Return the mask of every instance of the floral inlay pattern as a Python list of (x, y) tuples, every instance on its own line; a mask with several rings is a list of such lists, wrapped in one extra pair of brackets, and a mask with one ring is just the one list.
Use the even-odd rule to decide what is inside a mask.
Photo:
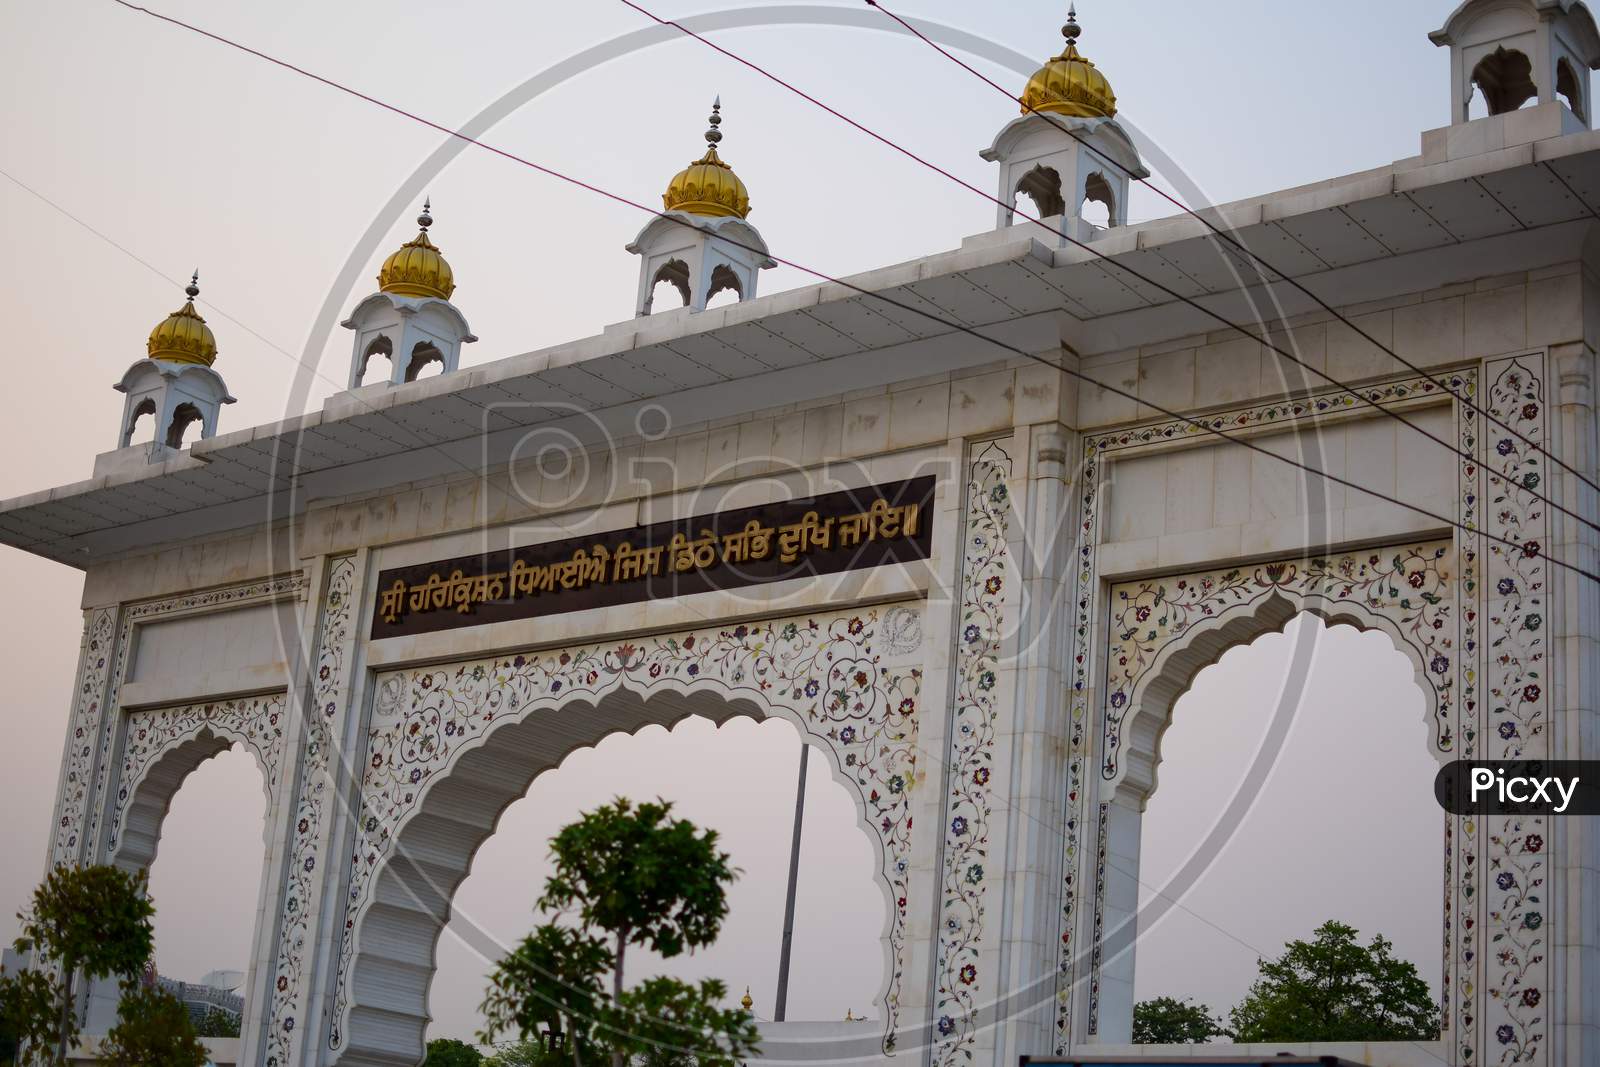
[(349, 678), (349, 662), (353, 649), (353, 621), (356, 568), (353, 556), (331, 560), (322, 610), (312, 699), (305, 713), (298, 790), (289, 834), (288, 861), (278, 917), (279, 927), (273, 982), (269, 988), (265, 1045), (265, 1067), (290, 1067), (296, 1060), (296, 1029), (310, 993), (306, 970), (313, 937), (310, 928), (320, 852), (329, 815), (327, 807), (334, 784), (328, 771), (335, 744), (333, 733), (338, 718), (339, 700)]
[(955, 698), (948, 749), (948, 770), (936, 974), (933, 1062), (941, 1066), (971, 1060), (976, 1042), (980, 951), (987, 877), (992, 764), (998, 701), (996, 690), (1003, 634), (1003, 618), (1012, 566), (1007, 534), (1011, 505), (1007, 480), (1012, 470), (1012, 459), (998, 443), (988, 443), (973, 457), (968, 470), (956, 655)]
[[(1084, 797), (1085, 729), (1093, 712), (1105, 709), (1105, 700), (1096, 690), (1098, 656), (1106, 650), (1105, 638), (1099, 638), (1097, 545), (1100, 496), (1108, 458), (1119, 451), (1188, 440), (1206, 431), (1182, 420), (1167, 420), (1085, 438), (1078, 481), (1079, 501), (1074, 637), (1068, 665), (1070, 730), (1066, 794), (1055, 1047), (1058, 1056), (1070, 1051), (1076, 982), (1088, 978), (1088, 1030), (1094, 1032), (1097, 1012), (1095, 908), (1091, 908), (1088, 946), (1075, 946), (1081, 908), (1095, 902), (1082, 899), (1103, 874), (1098, 848), (1086, 849), (1081, 835), (1095, 832), (1092, 796)], [(1469, 457), (1479, 455), (1481, 419), (1472, 406), (1478, 396), (1479, 370), (1470, 368), (1438, 375), (1438, 383), (1421, 376), (1366, 387), (1253, 405), (1205, 417), (1208, 427), (1234, 432), (1320, 421), (1327, 417), (1360, 416), (1368, 399), (1390, 408), (1435, 403), (1448, 392), (1468, 399), (1454, 404), (1461, 451)], [(1476, 976), (1481, 965), (1477, 950), (1479, 907), (1477, 848), (1479, 828), (1467, 818), (1446, 826), (1444, 936), (1448, 965), (1444, 973), (1443, 1004), (1455, 1004), (1454, 1018), (1444, 1015), (1446, 1031), (1454, 1021), (1461, 1062), (1474, 1060)], [(1457, 536), (1454, 556), (1456, 575), (1455, 721), (1436, 720), (1436, 736), (1466, 759), (1478, 752), (1478, 663), (1481, 652), (1479, 545), (1472, 536)], [(1460, 521), (1469, 531), (1479, 524), (1479, 464), (1467, 458), (1459, 463)]]
[(119, 708), (120, 685), (125, 678), (128, 660), (138, 623), (167, 615), (199, 614), (242, 604), (301, 595), (304, 589), (304, 575), (296, 574), (132, 604), (126, 608), (111, 669), (110, 685), (98, 726), (99, 746), (95, 775), (95, 802), (90, 810), (84, 847), (91, 850), (100, 837), (102, 813), (107, 810), (107, 792), (112, 783), (110, 773), (120, 725)]
[[(1517, 433), (1486, 424), (1485, 468), (1489, 531), (1517, 546), (1488, 542), (1486, 691), (1490, 702), (1487, 745), (1493, 759), (1535, 759), (1549, 756), (1546, 616), (1548, 608), (1545, 513), (1541, 504), (1511, 486), (1537, 489), (1545, 478), (1544, 456), (1535, 446), (1545, 440), (1545, 405), (1542, 356), (1523, 356), (1489, 365), (1487, 409)], [(1487, 946), (1492, 962), (1486, 977), (1490, 1007), (1484, 1024), (1500, 1064), (1544, 1062), (1547, 1025), (1543, 1000), (1548, 991), (1548, 940), (1544, 927), (1547, 897), (1546, 821), (1544, 817), (1485, 817), (1486, 864), (1485, 911), (1490, 930)]]
[[(908, 636), (921, 630), (895, 608), (679, 632), (618, 643), (594, 644), (379, 675), (361, 790), (361, 807), (337, 971), (330, 1047), (341, 1047), (348, 1019), (356, 931), (377, 877), (407, 819), (418, 811), (429, 783), (445, 775), (462, 752), (483, 742), (495, 724), (568, 703), (590, 703), (621, 687), (644, 695), (656, 690), (699, 691), (752, 700), (790, 719), (831, 750), (839, 768), (853, 781), (882, 851), (882, 873), (891, 893), (890, 974), (885, 999), (885, 1048), (891, 1052), (904, 970), (912, 821), (908, 794), (915, 775), (915, 743), (922, 672), (909, 652), (890, 653), (887, 646), (908, 649)], [(883, 633), (884, 617), (895, 612), (892, 634)]]
[(51, 865), (75, 862), (81, 854), (82, 832), (86, 817), (95, 746), (101, 727), (101, 707), (106, 695), (106, 684), (111, 663), (117, 612), (115, 608), (95, 609), (86, 621), (83, 648), (57, 803), (56, 824), (52, 830)]
[(104, 849), (104, 862), (111, 862), (116, 854), (128, 806), (150, 768), (166, 753), (206, 733), (244, 743), (260, 761), (270, 799), (281, 766), (284, 747), (283, 721), (286, 698), (281, 694), (193, 704), (128, 713), (122, 761), (117, 778), (118, 788), (108, 823)]
[(1109, 781), (1119, 778), (1119, 757), (1129, 715), (1136, 713), (1144, 682), (1161, 654), (1196, 626), (1275, 594), (1299, 604), (1313, 597), (1333, 605), (1357, 605), (1390, 621), (1424, 666), (1433, 693), (1434, 742), (1442, 752), (1453, 747), (1452, 714), (1455, 595), (1454, 577), (1448, 566), (1451, 542), (1432, 542), (1395, 549), (1383, 549), (1119, 584), (1111, 589), (1106, 708), (1102, 739), (1102, 776)]

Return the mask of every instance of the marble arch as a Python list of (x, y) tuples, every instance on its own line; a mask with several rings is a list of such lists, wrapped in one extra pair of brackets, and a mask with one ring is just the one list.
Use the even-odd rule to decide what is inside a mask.
[(1157, 787), (1162, 743), (1176, 704), (1200, 673), (1232, 648), (1285, 628), (1298, 614), (1313, 614), (1328, 624), (1382, 632), (1411, 665), (1424, 702), (1430, 754), (1443, 765), (1453, 746), (1453, 709), (1458, 603), (1453, 542), (1446, 540), (1388, 546), (1118, 583), (1109, 588), (1106, 710), (1102, 718), (1100, 795), (1096, 855), (1103, 858), (1097, 877), (1092, 953), (1093, 1024), (1106, 1040), (1127, 1040), (1133, 1002), (1126, 994), (1134, 979), (1138, 931), (1153, 917), (1140, 911), (1137, 872), (1140, 861), (1141, 815)]
[[(441, 897), (383, 854), (399, 839), (447, 868), (434, 881), (448, 886), (465, 860), (438, 842), (439, 814), (418, 800), (431, 774), (447, 799), (467, 782), (438, 754), (453, 745), (416, 723), (433, 747), (406, 755), (381, 687), (455, 665), (595, 718), (684, 696), (637, 673), (677, 665), (687, 670), (683, 634), (743, 643), (776, 620), (862, 619), (917, 604), (925, 639), (900, 666), (921, 671), (896, 1029), (865, 1036), (838, 1024), (797, 1058), (923, 1067), (1005, 1065), (1020, 1056), (1113, 1054), (1101, 953), (1108, 887), (1102, 827), (1110, 812), (1153, 781), (1164, 692), (1184, 677), (1188, 651), (1166, 654), (1171, 674), (1113, 687), (1108, 661), (1119, 589), (1154, 577), (1240, 573), (1251, 583), (1264, 560), (1299, 582), (1313, 562), (1447, 542), (1450, 648), (1429, 646), (1383, 610), (1368, 621), (1410, 642), (1434, 689), (1434, 744), (1442, 755), (1476, 758), (1596, 758), (1598, 591), (1553, 562), (1595, 558), (1594, 497), (1584, 484), (1600, 478), (1594, 396), (1600, 344), (1600, 133), (1549, 92), (1551, 65), (1600, 66), (1600, 37), (1584, 4), (1465, 0), (1433, 39), (1451, 50), (1451, 126), (1422, 132), (1418, 154), (1360, 173), (1219, 207), (1209, 214), (1273, 268), (1256, 270), (1190, 218), (1045, 233), (1005, 222), (917, 260), (708, 312), (691, 308), (613, 323), (591, 337), (412, 382), (375, 381), (329, 398), (320, 412), (204, 438), (178, 450), (118, 449), (95, 458), (94, 478), (0, 504), (0, 541), (84, 571), (84, 637), (51, 829), (52, 862), (103, 860), (118, 823), (126, 727), (140, 711), (284, 692), (284, 757), (273, 777), (270, 856), (243, 1042), (216, 1061), (255, 1067), (397, 1064), (414, 1055), (421, 972)], [(1571, 819), (1447, 819), (1448, 956), (1439, 1041), (1420, 1047), (1310, 1051), (1414, 1067), (1600, 1065), (1600, 837)], [(776, 578), (735, 595), (705, 587), (649, 601), (567, 597), (546, 614), (472, 597), (413, 631), (380, 625), (395, 573), (579, 538), (616, 546), (640, 528), (703, 517), (693, 503), (708, 484), (741, 506), (775, 508), (933, 475), (926, 554), (816, 576)], [(1484, 53), (1529, 31), (1541, 95), (1534, 107), (1466, 122), (1461, 94)], [(568, 433), (585, 462), (520, 480), (532, 434)], [(699, 28), (783, 18), (886, 25), (876, 12), (819, 15), (793, 7), (706, 15)], [(395, 942), (411, 955), (382, 956), (390, 891), (423, 903), (426, 920)], [(535, 89), (624, 49), (674, 38), (667, 27), (596, 47), (528, 84)], [(1246, 599), (1270, 616), (1306, 601), (1269, 568)], [(140, 663), (134, 635), (203, 620)], [(294, 599), (292, 617), (267, 641), (254, 605)], [(1224, 332), (1202, 309), (1275, 318)], [(1281, 349), (1328, 373), (1325, 387), (1285, 365)], [(1432, 444), (1370, 410), (1374, 406), (1430, 430)], [(1112, 119), (1109, 90), (1089, 121), (1101, 133)], [(768, 1028), (770, 1047), (794, 1051), (793, 1030)], [(596, 670), (592, 682), (571, 674), (578, 650)], [(1262, 457), (1206, 432), (1262, 442)], [(462, 753), (463, 767), (489, 759), (497, 744)], [(1342, 619), (1339, 594), (1313, 604)], [(1376, 498), (1319, 476), (1351, 477)]]
[(885, 1041), (892, 1043), (905, 961), (910, 829), (909, 792), (916, 773), (921, 608), (904, 605), (516, 654), (379, 674), (374, 679), (374, 700), (345, 927), (334, 992), (335, 1025), (328, 1041), (343, 1063), (413, 1063), (422, 1053), (434, 948), (449, 916), (451, 898), (506, 807), (572, 752), (616, 733), (675, 723), (695, 713), (721, 722), (738, 715), (784, 718), (828, 755), (834, 778), (846, 786), (880, 854), (878, 877), (888, 905), (883, 929)]

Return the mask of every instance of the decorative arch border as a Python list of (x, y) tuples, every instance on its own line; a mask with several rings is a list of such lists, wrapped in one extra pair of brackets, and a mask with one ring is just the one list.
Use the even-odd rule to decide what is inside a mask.
[[(865, 822), (881, 846), (880, 877), (889, 895), (883, 1048), (892, 1052), (899, 1023), (899, 999), (907, 962), (907, 903), (911, 864), (911, 787), (915, 778), (923, 603), (908, 605), (694, 630), (618, 642), (604, 642), (389, 672), (376, 676), (360, 798), (360, 808), (336, 967), (328, 1048), (338, 1050), (347, 1044), (355, 1001), (355, 972), (381, 872), (399, 860), (397, 842), (431, 790), (444, 782), (466, 754), (483, 747), (500, 727), (580, 705), (592, 707), (621, 690), (637, 698), (715, 696), (735, 706), (786, 719), (831, 755), (835, 777), (851, 786)], [(603, 725), (584, 745), (597, 742), (617, 729)]]
[[(1084, 436), (1079, 480), (1077, 565), (1074, 576), (1072, 648), (1069, 665), (1069, 724), (1054, 1052), (1064, 1056), (1075, 1046), (1074, 1019), (1082, 1012), (1089, 1036), (1097, 1030), (1098, 992), (1095, 984), (1097, 908), (1104, 887), (1106, 859), (1102, 832), (1107, 810), (1096, 802), (1098, 776), (1091, 767), (1099, 719), (1106, 707), (1103, 660), (1108, 648), (1104, 593), (1097, 563), (1100, 504), (1108, 465), (1117, 452), (1179, 446), (1215, 429), (1243, 435), (1314, 426), (1324, 421), (1362, 416), (1369, 402), (1400, 410), (1448, 397), (1444, 387), (1540, 441), (1541, 430), (1513, 389), (1494, 388), (1480, 401), (1480, 379), (1505, 378), (1508, 363), (1538, 384), (1544, 357), (1535, 353), (1423, 376), (1398, 378), (1351, 390), (1330, 390), (1231, 408), (1205, 417), (1203, 427), (1190, 420), (1162, 420)], [(1460, 1062), (1475, 1062), (1486, 1026), (1479, 1017), (1479, 986), (1486, 963), (1480, 953), (1485, 905), (1480, 876), (1486, 842), (1477, 820), (1457, 818), (1446, 821), (1443, 940), (1446, 954), (1441, 1007), (1442, 1036)], [(1481, 659), (1484, 651), (1483, 550), (1476, 537), (1455, 536), (1455, 563), (1460, 590), (1454, 673), (1454, 755), (1474, 759), (1480, 751)], [(1486, 522), (1497, 533), (1520, 541), (1521, 532), (1509, 532), (1504, 491), (1493, 494), (1498, 512), (1484, 513), (1483, 492), (1496, 489), (1495, 471), (1521, 456), (1522, 448), (1484, 440), (1484, 422), (1477, 408), (1454, 400), (1457, 444), (1469, 458), (1457, 461), (1458, 521), (1469, 531)], [(1075, 993), (1083, 985), (1088, 1003), (1075, 1008)], [(1513, 1042), (1527, 1040), (1519, 1027)]]
[[(262, 771), (270, 810), (285, 751), (284, 717), (287, 699), (283, 693), (270, 695), (128, 712), (123, 756), (117, 777), (117, 790), (108, 819), (103, 854), (105, 862), (134, 863), (145, 868), (154, 858), (159, 822), (184, 779), (201, 764), (240, 741), (253, 755)], [(130, 853), (130, 846), (135, 835), (152, 837), (149, 849)]]
[(1411, 662), (1429, 701), (1430, 750), (1441, 762), (1454, 748), (1453, 714), (1457, 600), (1453, 543), (1443, 540), (1124, 582), (1110, 587), (1105, 712), (1102, 718), (1101, 754), (1102, 800), (1107, 802), (1126, 786), (1138, 788), (1142, 802), (1155, 787), (1161, 739), (1170, 723), (1172, 707), (1200, 671), (1231, 647), (1283, 626), (1304, 610), (1330, 622), (1386, 631)]

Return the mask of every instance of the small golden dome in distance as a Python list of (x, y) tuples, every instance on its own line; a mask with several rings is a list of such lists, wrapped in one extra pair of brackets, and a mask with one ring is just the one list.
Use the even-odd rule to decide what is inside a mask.
[(452, 268), (437, 247), (429, 240), (427, 231), (433, 220), (430, 215), (431, 203), (425, 200), (424, 210), (418, 218), (419, 232), (416, 238), (404, 244), (384, 261), (378, 276), (380, 291), (388, 294), (418, 297), (432, 297), (448, 301), (455, 288)]
[(719, 96), (714, 103), (709, 128), (706, 133), (707, 148), (704, 155), (673, 176), (663, 196), (664, 209), (709, 217), (747, 217), (751, 210), (748, 189), (729, 165), (720, 159), (716, 147), (723, 136), (718, 128), (721, 122)]
[(1069, 9), (1068, 23), (1061, 30), (1068, 43), (1061, 54), (1051, 59), (1032, 75), (1019, 99), (1023, 114), (1037, 112), (1087, 118), (1110, 118), (1116, 114), (1116, 98), (1109, 82), (1093, 63), (1078, 53), (1075, 43), (1082, 31), (1076, 20), (1075, 9)]
[(214, 363), (218, 350), (213, 332), (195, 308), (193, 301), (199, 295), (197, 269), (185, 291), (187, 299), (182, 307), (165, 318), (152, 329), (147, 342), (147, 354), (149, 358), (179, 363), (197, 364), (209, 367)]
[(750, 1011), (753, 1006), (753, 1000), (748, 985), (740, 1002), (742, 1006), (746, 1011)]

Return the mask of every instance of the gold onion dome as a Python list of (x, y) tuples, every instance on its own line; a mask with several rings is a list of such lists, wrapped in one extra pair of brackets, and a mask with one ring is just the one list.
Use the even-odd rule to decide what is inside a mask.
[(1075, 8), (1069, 8), (1068, 22), (1061, 30), (1067, 41), (1066, 49), (1033, 74), (1019, 99), (1024, 114), (1039, 112), (1086, 118), (1110, 118), (1116, 114), (1116, 98), (1109, 82), (1093, 63), (1079, 54), (1075, 44), (1082, 31), (1076, 20)]
[(182, 307), (165, 318), (152, 329), (147, 342), (148, 358), (174, 362), (210, 366), (214, 363), (218, 350), (213, 332), (192, 303), (199, 293), (197, 269), (185, 291), (188, 299)]
[(383, 262), (378, 277), (381, 292), (396, 295), (419, 297), (431, 297), (448, 300), (455, 288), (452, 269), (439, 250), (428, 238), (427, 230), (433, 221), (430, 214), (431, 203), (425, 200), (424, 210), (417, 220), (420, 229), (417, 237), (403, 245)]
[(663, 196), (664, 209), (711, 217), (747, 217), (751, 209), (747, 187), (728, 164), (719, 158), (716, 147), (723, 136), (718, 128), (722, 121), (720, 114), (720, 97), (717, 97), (709, 121), (710, 127), (706, 132), (707, 150), (701, 158), (691, 163), (672, 178)]

